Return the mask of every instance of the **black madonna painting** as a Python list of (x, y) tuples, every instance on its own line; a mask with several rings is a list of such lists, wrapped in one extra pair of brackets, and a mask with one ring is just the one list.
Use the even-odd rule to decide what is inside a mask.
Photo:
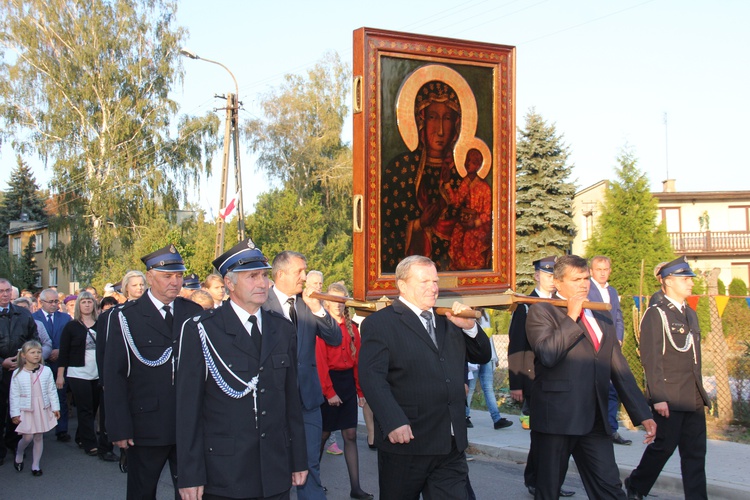
[(363, 29), (355, 32), (354, 138), (355, 250), (355, 295), (368, 299), (395, 291), (393, 276), (398, 262), (408, 255), (426, 255), (435, 262), (441, 279), (441, 291), (460, 293), (503, 291), (513, 280), (513, 223), (512, 210), (514, 182), (513, 47), (508, 47)]

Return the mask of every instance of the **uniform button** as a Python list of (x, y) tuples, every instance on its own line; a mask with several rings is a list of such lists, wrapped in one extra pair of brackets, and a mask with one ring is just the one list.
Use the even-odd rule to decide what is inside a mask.
[(261, 438), (265, 438), (266, 437), (266, 433), (262, 433), (261, 436)]
[(262, 416), (265, 416), (267, 413), (264, 409), (261, 413)]
[(148, 342), (149, 344), (153, 342), (151, 340), (150, 339)]
[(233, 366), (232, 363), (228, 363), (228, 366), (231, 367)]
[(446, 379), (446, 383), (450, 383), (450, 379)]
[(260, 391), (260, 393), (265, 393), (265, 388), (262, 388)]
[(442, 362), (446, 361), (444, 360), (446, 359), (441, 357), (439, 360)]
[(261, 373), (264, 369), (265, 368), (261, 366), (259, 369), (260, 372), (261, 370)]
[(281, 364), (284, 365), (285, 363), (284, 359), (283, 361), (282, 359)]
[(209, 452), (213, 452), (213, 450), (210, 446), (209, 448)]

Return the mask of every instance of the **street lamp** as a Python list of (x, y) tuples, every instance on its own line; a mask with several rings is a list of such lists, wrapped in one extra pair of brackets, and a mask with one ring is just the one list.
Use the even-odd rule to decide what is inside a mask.
[[(205, 61), (219, 66), (225, 69), (232, 78), (235, 88), (235, 92), (227, 97), (226, 119), (222, 176), (220, 199), (220, 207), (223, 208), (226, 204), (228, 168), (230, 134), (233, 145), (234, 155), (235, 182), (238, 195), (238, 241), (245, 240), (244, 210), (239, 151), (239, 127), (238, 112), (239, 108), (237, 80), (228, 67), (217, 61), (201, 57), (186, 48), (181, 48), (179, 53), (184, 56), (193, 59)], [(224, 220), (220, 217), (217, 223), (217, 235), (215, 247), (215, 258), (223, 254), (224, 234)]]

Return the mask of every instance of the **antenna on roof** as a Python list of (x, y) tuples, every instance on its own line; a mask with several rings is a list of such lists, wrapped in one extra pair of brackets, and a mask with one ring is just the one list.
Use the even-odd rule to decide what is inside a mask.
[(663, 112), (663, 119), (665, 130), (665, 159), (666, 175), (666, 179), (670, 179), (669, 175), (668, 152), (668, 116), (667, 112)]

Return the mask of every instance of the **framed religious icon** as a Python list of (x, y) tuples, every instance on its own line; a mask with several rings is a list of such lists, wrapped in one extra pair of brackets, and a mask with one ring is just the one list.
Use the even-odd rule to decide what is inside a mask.
[(395, 268), (407, 255), (428, 255), (437, 265), (442, 296), (487, 294), (507, 291), (515, 281), (514, 248), (515, 134), (515, 47), (360, 28), (354, 32), (353, 136), (354, 210), (353, 216), (354, 296), (361, 301), (396, 295)]

